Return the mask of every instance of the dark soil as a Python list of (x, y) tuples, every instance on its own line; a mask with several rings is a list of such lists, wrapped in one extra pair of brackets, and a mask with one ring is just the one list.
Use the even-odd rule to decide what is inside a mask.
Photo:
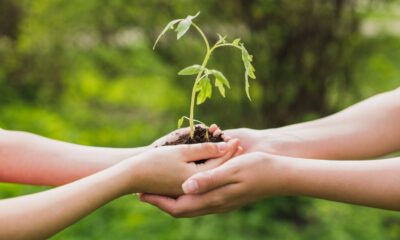
[[(174, 145), (187, 144), (193, 144), (209, 142), (223, 142), (222, 134), (216, 136), (212, 136), (211, 132), (208, 132), (208, 139), (206, 136), (206, 129), (200, 126), (196, 126), (195, 129), (193, 138), (191, 138), (189, 133), (184, 135), (180, 135), (177, 140), (170, 142), (165, 143), (164, 146)], [(195, 162), (198, 164), (204, 163), (207, 160), (202, 160)]]

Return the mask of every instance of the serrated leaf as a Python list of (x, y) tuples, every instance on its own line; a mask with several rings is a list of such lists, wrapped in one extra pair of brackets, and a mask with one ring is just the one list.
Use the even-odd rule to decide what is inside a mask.
[(226, 77), (225, 77), (223, 73), (217, 70), (210, 70), (209, 72), (215, 76), (216, 80), (216, 81), (220, 81), (223, 84), (229, 88), (230, 88), (230, 84)]
[(238, 46), (239, 46), (240, 42), (240, 40), (242, 39), (239, 38), (235, 39), (232, 43), (233, 45)]
[(196, 18), (200, 13), (199, 11), (195, 16), (187, 16), (184, 20), (180, 21), (180, 22), (177, 27), (175, 31), (177, 32), (177, 39), (179, 40), (182, 36), (186, 34), (192, 24), (192, 20)]
[(194, 65), (193, 65), (185, 68), (178, 72), (178, 75), (193, 75), (197, 74), (201, 71), (203, 67), (200, 65), (196, 65), (198, 64)]
[(153, 46), (153, 51), (161, 38), (168, 30), (172, 30), (173, 29), (175, 24), (183, 20), (181, 19), (175, 19), (177, 20), (173, 20), (166, 25), (166, 26), (163, 30), (159, 35), (156, 40), (154, 45)]
[(177, 127), (178, 129), (182, 127), (185, 117), (181, 117), (178, 121)]

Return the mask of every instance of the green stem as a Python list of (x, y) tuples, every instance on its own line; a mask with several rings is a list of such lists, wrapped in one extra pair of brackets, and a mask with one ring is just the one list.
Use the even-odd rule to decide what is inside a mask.
[(212, 52), (209, 50), (208, 50), (203, 61), (202, 65), (202, 69), (198, 74), (196, 78), (195, 82), (193, 86), (191, 98), (190, 113), (189, 117), (190, 131), (190, 137), (193, 138), (194, 136), (194, 120), (193, 122), (194, 116), (195, 99), (196, 93), (196, 87), (201, 78), (201, 77), (208, 62)]
[(201, 29), (196, 24), (192, 22), (192, 24), (200, 34), (204, 41), (207, 48), (207, 52), (210, 51), (210, 46), (207, 38)]
[(190, 113), (189, 117), (190, 133), (190, 137), (193, 138), (194, 136), (194, 120), (193, 122), (194, 116), (195, 99), (196, 93), (196, 87), (201, 78), (201, 74), (202, 75), (211, 55), (212, 51), (210, 48), (209, 42), (208, 42), (207, 38), (201, 29), (194, 23), (192, 23), (192, 24), (202, 37), (205, 43), (207, 50), (205, 57), (202, 64), (202, 68), (198, 74), (197, 75), (195, 82), (193, 86), (191, 98)]
[[(201, 29), (195, 23), (191, 23), (199, 33), (203, 39), (207, 49), (205, 57), (201, 66), (202, 66), (201, 70), (200, 71), (197, 75), (195, 82), (193, 86), (191, 98), (190, 113), (189, 117), (190, 133), (190, 137), (193, 138), (194, 136), (194, 129), (195, 131), (194, 122), (194, 111), (195, 103), (196, 91), (196, 87), (198, 83), (201, 79), (201, 77), (205, 69), (213, 51), (218, 48), (221, 47), (228, 46), (235, 47), (241, 50), (241, 47), (235, 45), (230, 43), (216, 44), (211, 48), (206, 36), (205, 35)], [(208, 130), (207, 133), (208, 135)]]
[(212, 51), (213, 51), (218, 48), (222, 47), (226, 47), (228, 46), (237, 48), (241, 50), (243, 49), (239, 46), (237, 46), (231, 43), (225, 43), (223, 44), (218, 44), (214, 46), (211, 50)]

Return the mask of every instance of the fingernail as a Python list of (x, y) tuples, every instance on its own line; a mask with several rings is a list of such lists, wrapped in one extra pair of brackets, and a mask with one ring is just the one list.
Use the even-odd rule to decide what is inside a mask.
[(223, 142), (221, 142), (217, 144), (218, 149), (220, 152), (224, 152), (225, 151), (227, 147), (227, 143)]
[(193, 180), (188, 180), (190, 181), (185, 182), (182, 187), (184, 192), (187, 194), (192, 193), (194, 193), (198, 191), (199, 187), (197, 181)]

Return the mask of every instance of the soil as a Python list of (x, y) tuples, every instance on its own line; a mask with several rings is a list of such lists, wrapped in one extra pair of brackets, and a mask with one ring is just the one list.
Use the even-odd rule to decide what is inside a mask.
[[(191, 138), (189, 133), (184, 135), (180, 135), (175, 141), (165, 143), (164, 146), (172, 145), (189, 144), (193, 144), (209, 142), (223, 142), (222, 134), (215, 136), (213, 136), (209, 130), (208, 134), (208, 138), (206, 138), (206, 131), (209, 129), (206, 129), (200, 126), (196, 126), (195, 129), (193, 138)], [(195, 164), (200, 164), (205, 162), (207, 160), (200, 160), (195, 162), (197, 163)]]

